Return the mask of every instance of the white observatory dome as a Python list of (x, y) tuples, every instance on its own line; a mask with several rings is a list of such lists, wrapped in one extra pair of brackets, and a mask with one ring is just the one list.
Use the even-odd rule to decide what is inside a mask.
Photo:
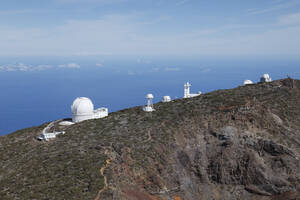
[(94, 106), (92, 102), (89, 98), (83, 97), (77, 97), (73, 102), (72, 107), (71, 105), (72, 114), (80, 114), (80, 115), (84, 114), (88, 114), (93, 113), (94, 109)]
[(244, 83), (244, 85), (250, 85), (254, 83), (250, 80), (245, 80)]
[(72, 117), (72, 121), (75, 122), (79, 122), (84, 120), (91, 119), (94, 117), (94, 106), (92, 102), (89, 98), (83, 97), (77, 97), (73, 102), (72, 107), (71, 105)]
[(260, 82), (271, 82), (272, 80), (270, 76), (268, 75), (270, 74), (265, 74), (261, 77)]
[(269, 79), (270, 78), (269, 74), (265, 74), (262, 76), (266, 79)]

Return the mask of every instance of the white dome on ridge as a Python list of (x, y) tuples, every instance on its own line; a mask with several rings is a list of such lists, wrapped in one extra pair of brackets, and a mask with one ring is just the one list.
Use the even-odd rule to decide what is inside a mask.
[(245, 80), (243, 84), (246, 85), (250, 85), (254, 83), (250, 80)]
[(265, 74), (262, 76), (266, 79), (269, 79), (270, 78), (269, 74)]
[(71, 106), (72, 118), (72, 122), (76, 123), (79, 122), (86, 120), (93, 119), (97, 119), (102, 118), (108, 116), (108, 109), (106, 108), (100, 108), (96, 110), (94, 110), (94, 106), (92, 102), (89, 98), (85, 97), (79, 97), (74, 100), (72, 105)]
[(77, 97), (73, 102), (72, 107), (71, 105), (71, 110), (73, 115), (89, 115), (93, 114), (94, 110), (94, 106), (92, 102), (89, 98), (85, 97)]
[(261, 77), (260, 82), (271, 82), (272, 80), (270, 76), (268, 75), (270, 74), (265, 74)]

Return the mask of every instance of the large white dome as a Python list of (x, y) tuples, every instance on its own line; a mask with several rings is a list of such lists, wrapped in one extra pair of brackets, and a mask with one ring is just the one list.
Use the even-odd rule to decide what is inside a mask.
[(72, 107), (71, 105), (71, 110), (73, 115), (93, 115), (94, 111), (94, 106), (92, 102), (89, 98), (85, 97), (77, 97), (73, 102)]
[(74, 100), (72, 106), (71, 104), (72, 120), (75, 123), (80, 122), (85, 120), (102, 118), (107, 116), (108, 114), (108, 109), (106, 108), (100, 108), (96, 110), (94, 110), (94, 106), (92, 102), (89, 98), (85, 97), (79, 97)]

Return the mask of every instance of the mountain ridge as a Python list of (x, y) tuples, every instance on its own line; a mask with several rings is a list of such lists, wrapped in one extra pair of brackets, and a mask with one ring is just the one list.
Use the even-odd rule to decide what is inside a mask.
[(188, 99), (178, 99), (171, 102), (154, 104), (156, 111), (151, 113), (143, 112), (140, 106), (112, 113), (106, 118), (86, 121), (67, 127), (54, 126), (55, 130), (65, 130), (66, 134), (60, 135), (55, 139), (48, 142), (40, 142), (35, 139), (47, 124), (18, 131), (0, 138), (0, 155), (3, 164), (0, 169), (0, 195), (4, 199), (141, 199), (147, 200), (170, 199), (286, 199), (299, 199), (300, 183), (300, 81), (289, 78), (267, 83), (262, 83), (225, 90), (219, 90)]

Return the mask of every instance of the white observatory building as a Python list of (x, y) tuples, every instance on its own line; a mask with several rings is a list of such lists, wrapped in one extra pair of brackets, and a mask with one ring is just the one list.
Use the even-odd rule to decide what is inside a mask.
[(245, 80), (243, 83), (243, 85), (250, 85), (255, 84), (250, 80)]
[(270, 74), (265, 74), (260, 78), (260, 82), (271, 82), (272, 80), (270, 76), (268, 75)]
[(85, 97), (77, 97), (73, 102), (72, 107), (71, 105), (72, 117), (72, 121), (76, 123), (79, 122), (90, 119), (95, 119), (102, 118), (108, 116), (108, 109), (106, 108), (101, 108), (94, 110), (94, 106), (92, 102), (89, 98)]
[(143, 107), (143, 110), (146, 112), (152, 112), (156, 110), (153, 108), (153, 102), (152, 101), (154, 97), (152, 94), (147, 94), (146, 99), (147, 97), (147, 105)]
[(191, 84), (188, 82), (184, 84), (184, 98), (189, 98), (198, 96), (202, 94), (203, 93), (199, 91), (197, 94), (191, 94), (190, 91)]
[(171, 101), (171, 97), (169, 96), (163, 96), (162, 102), (170, 102)]

